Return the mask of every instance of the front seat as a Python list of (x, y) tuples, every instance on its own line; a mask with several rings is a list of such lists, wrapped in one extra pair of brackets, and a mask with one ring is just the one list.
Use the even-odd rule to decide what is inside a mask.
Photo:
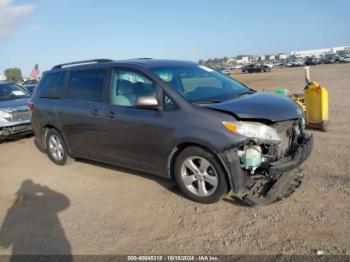
[(113, 98), (113, 104), (123, 106), (134, 106), (134, 105), (136, 98), (133, 88), (133, 84), (129, 81), (121, 79), (120, 79), (116, 81), (115, 97), (114, 95)]

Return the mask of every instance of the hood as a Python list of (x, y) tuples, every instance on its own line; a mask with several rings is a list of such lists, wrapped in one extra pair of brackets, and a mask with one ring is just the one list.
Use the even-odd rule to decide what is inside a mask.
[(265, 92), (256, 92), (256, 93), (245, 95), (234, 99), (219, 103), (214, 104), (204, 105), (204, 107), (221, 111), (234, 114), (236, 116), (240, 119), (255, 119), (268, 120), (272, 122), (285, 121), (285, 120), (296, 119), (303, 117), (303, 113), (299, 106), (292, 101), (289, 97), (284, 96)]
[(4, 101), (0, 101), (0, 109), (14, 109), (19, 108), (25, 106), (25, 108), (28, 104), (30, 100), (30, 98), (23, 98), (19, 99), (9, 100)]

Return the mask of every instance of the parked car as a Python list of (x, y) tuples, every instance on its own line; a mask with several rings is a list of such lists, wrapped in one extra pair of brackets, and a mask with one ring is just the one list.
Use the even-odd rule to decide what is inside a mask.
[(343, 63), (350, 63), (350, 55), (346, 55), (339, 58), (341, 59), (339, 61)]
[(340, 56), (334, 55), (329, 55), (325, 57), (325, 63), (328, 64), (336, 63), (340, 61)]
[(305, 62), (301, 59), (292, 59), (287, 61), (287, 66), (290, 67), (296, 67), (305, 65)]
[(273, 63), (274, 67), (279, 67), (284, 66), (284, 62), (282, 61), (277, 61)]
[(308, 57), (305, 62), (305, 65), (314, 65), (318, 64), (317, 58), (313, 57)]
[(174, 180), (185, 195), (192, 200), (204, 203), (211, 203), (219, 200), (229, 191), (234, 192), (236, 196), (251, 205), (262, 205), (274, 202), (290, 195), (301, 184), (302, 174), (299, 167), (309, 156), (313, 141), (313, 137), (304, 132), (305, 121), (303, 112), (291, 99), (274, 94), (254, 91), (241, 83), (210, 68), (190, 62), (165, 60), (142, 59), (118, 61), (103, 59), (98, 59), (57, 65), (44, 74), (31, 99), (32, 123), (38, 145), (55, 164), (62, 165), (75, 158), (84, 158), (147, 172)]
[(29, 79), (27, 80), (22, 82), (21, 84), (22, 86), (31, 85), (37, 85), (38, 84), (38, 80), (34, 79)]
[(340, 61), (341, 56), (337, 54), (336, 53), (335, 58), (336, 62), (339, 63)]
[(36, 86), (37, 85), (26, 85), (22, 87), (27, 90), (30, 95), (32, 95)]
[(25, 89), (18, 85), (12, 82), (0, 81), (0, 141), (12, 137), (16, 137), (26, 135), (32, 132), (31, 123), (31, 113), (28, 106), (30, 95)]
[(262, 72), (270, 72), (271, 70), (271, 68), (270, 67), (266, 65), (256, 64), (251, 64), (247, 65), (242, 68), (242, 72), (245, 73)]
[(325, 64), (325, 57), (322, 56), (317, 58), (317, 63), (320, 64)]
[(336, 61), (335, 57), (331, 56), (329, 56), (325, 58), (325, 63), (327, 64), (331, 64), (336, 62)]
[(269, 67), (271, 70), (274, 66), (274, 64), (269, 62), (268, 63), (264, 63), (263, 65)]
[(224, 67), (219, 67), (221, 68), (217, 68), (216, 71), (221, 72), (221, 73), (226, 75), (230, 75), (230, 68)]
[(27, 80), (21, 83), (22, 88), (23, 87), (31, 94), (33, 93), (34, 89), (38, 83), (38, 81), (34, 79), (30, 79), (28, 80)]

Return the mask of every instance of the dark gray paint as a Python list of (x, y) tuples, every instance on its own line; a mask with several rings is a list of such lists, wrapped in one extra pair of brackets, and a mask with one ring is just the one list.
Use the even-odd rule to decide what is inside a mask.
[[(68, 71), (91, 69), (104, 68), (108, 70), (115, 68), (134, 70), (144, 74), (156, 83), (158, 87), (157, 94), (159, 105), (157, 109), (146, 109), (122, 107), (108, 104), (109, 84), (106, 85), (106, 98), (105, 103), (90, 103), (65, 100), (63, 91), (61, 99), (44, 99), (37, 97), (36, 93), (40, 86), (35, 90), (32, 100), (34, 105), (33, 116), (33, 127), (38, 138), (39, 144), (43, 144), (43, 128), (48, 125), (56, 128), (64, 136), (72, 156), (86, 158), (132, 168), (160, 175), (169, 178), (169, 159), (176, 154), (176, 148), (189, 143), (198, 145), (207, 148), (216, 154), (230, 148), (246, 139), (228, 131), (222, 126), (222, 121), (236, 121), (235, 116), (254, 119), (268, 119), (272, 121), (278, 121), (303, 117), (295, 112), (298, 108), (285, 99), (276, 97), (272, 95), (255, 93), (232, 101), (214, 105), (207, 108), (193, 105), (189, 103), (157, 76), (153, 74), (149, 68), (154, 66), (179, 65), (194, 64), (190, 62), (185, 62), (162, 60), (126, 60), (124, 61), (99, 63), (52, 70), (48, 73), (63, 70)], [(177, 104), (178, 109), (173, 111), (164, 111), (162, 101), (163, 91)], [(273, 107), (268, 103), (274, 103)], [(225, 111), (230, 113), (219, 112)], [(109, 79), (105, 82), (109, 83)]]
[(254, 119), (267, 120), (271, 122), (275, 122), (294, 119), (297, 119), (303, 116), (302, 110), (297, 110), (296, 104), (288, 97), (280, 95), (263, 92), (255, 92), (257, 93), (245, 95), (235, 99), (230, 100), (220, 103), (208, 105), (206, 107), (231, 113), (235, 115), (241, 119)]

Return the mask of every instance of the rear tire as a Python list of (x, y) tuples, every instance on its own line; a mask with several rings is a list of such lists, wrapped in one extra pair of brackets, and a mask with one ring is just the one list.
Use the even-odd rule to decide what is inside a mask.
[(68, 152), (66, 144), (61, 134), (56, 130), (52, 128), (48, 132), (46, 136), (46, 152), (51, 161), (58, 165), (64, 165), (70, 163), (74, 161), (68, 154)]
[(226, 176), (219, 162), (215, 156), (209, 152), (199, 147), (188, 147), (181, 152), (176, 159), (174, 173), (177, 184), (186, 197), (194, 201), (207, 204), (216, 202), (222, 198), (227, 192), (227, 187)]

